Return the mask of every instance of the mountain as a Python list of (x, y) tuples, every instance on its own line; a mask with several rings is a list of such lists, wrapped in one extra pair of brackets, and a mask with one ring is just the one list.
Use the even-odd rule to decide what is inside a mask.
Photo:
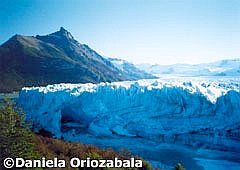
[(116, 67), (126, 74), (127, 75), (129, 75), (133, 80), (134, 78), (141, 79), (149, 79), (158, 78), (154, 76), (153, 75), (146, 72), (142, 70), (141, 70), (138, 68), (133, 64), (125, 60), (116, 58), (108, 58), (114, 65)]
[(25, 86), (38, 86), (59, 83), (83, 83), (90, 82), (94, 83), (101, 82), (108, 82), (126, 80), (134, 80), (139, 79), (122, 71), (116, 67), (108, 60), (86, 45), (85, 44), (81, 44), (74, 39), (70, 32), (61, 27), (59, 31), (45, 36), (30, 36), (16, 35), (0, 46), (0, 92), (18, 91)]
[(193, 65), (187, 64), (182, 64), (166, 65), (162, 65), (154, 64), (156, 65), (146, 64), (141, 64), (137, 65), (137, 67), (149, 73), (159, 75), (176, 75), (197, 76), (240, 76), (240, 59), (232, 59), (230, 60), (222, 60), (210, 63), (198, 64)]

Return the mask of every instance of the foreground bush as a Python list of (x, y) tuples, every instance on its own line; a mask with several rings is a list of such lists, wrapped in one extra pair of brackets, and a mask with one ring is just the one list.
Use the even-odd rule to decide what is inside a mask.
[(179, 163), (175, 166), (174, 170), (187, 170)]
[[(93, 145), (82, 144), (77, 142), (66, 142), (59, 139), (55, 139), (48, 137), (44, 137), (40, 135), (36, 135), (35, 142), (37, 150), (47, 158), (50, 159), (54, 159), (52, 158), (57, 157), (60, 159), (64, 159), (68, 163), (71, 158), (76, 157), (81, 159), (85, 159), (89, 157), (93, 159), (113, 159), (116, 157), (120, 159), (129, 159), (134, 155), (131, 155), (128, 151), (124, 150), (122, 150), (118, 152), (115, 151), (111, 148), (105, 149), (101, 149)], [(143, 170), (153, 170), (153, 169), (150, 164), (146, 161), (142, 159), (143, 161)], [(122, 170), (119, 167), (118, 170)], [(128, 170), (131, 170), (131, 168), (128, 168)], [(68, 168), (71, 169), (69, 166), (68, 164)], [(135, 157), (137, 160), (136, 156)]]
[(20, 157), (26, 159), (38, 159), (40, 158), (40, 154), (35, 150), (33, 140), (34, 142), (34, 135), (31, 131), (28, 125), (25, 124), (25, 116), (23, 112), (19, 109), (18, 109), (14, 103), (7, 99), (5, 99), (4, 104), (4, 106), (0, 107), (0, 151), (1, 169), (4, 169), (2, 163), (4, 158), (9, 157), (13, 158)]

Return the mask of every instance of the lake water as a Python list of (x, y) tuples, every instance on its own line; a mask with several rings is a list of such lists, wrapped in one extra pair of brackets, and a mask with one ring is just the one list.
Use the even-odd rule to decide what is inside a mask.
[(240, 169), (240, 153), (201, 149), (195, 149), (190, 147), (178, 145), (153, 142), (142, 138), (131, 138), (125, 137), (107, 138), (101, 137), (103, 138), (91, 136), (86, 134), (87, 135), (82, 135), (75, 138), (71, 138), (75, 141), (78, 140), (82, 142), (80, 143), (94, 144), (102, 148), (106, 148), (111, 147), (117, 150), (126, 149), (132, 152), (133, 154), (138, 155), (149, 161), (154, 167), (158, 167), (166, 170), (170, 170), (178, 163), (182, 163), (187, 170), (236, 170)]

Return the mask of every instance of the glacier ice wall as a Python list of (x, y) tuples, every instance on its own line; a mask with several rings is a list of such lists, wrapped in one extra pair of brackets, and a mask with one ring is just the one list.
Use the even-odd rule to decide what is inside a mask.
[[(49, 85), (45, 87), (41, 87), (23, 88), (19, 97), (18, 103), (24, 110), (27, 114), (27, 119), (32, 122), (36, 131), (43, 129), (52, 133), (58, 137), (62, 137), (66, 133), (71, 133), (75, 136), (85, 133), (99, 137), (125, 136), (136, 138), (144, 138), (159, 142), (173, 143), (189, 145), (195, 147), (201, 147), (225, 150), (240, 150), (240, 86), (238, 80), (221, 81), (219, 80), (194, 80), (190, 81), (182, 80), (140, 80), (138, 81), (133, 81), (93, 84), (63, 84)], [(72, 137), (68, 135), (69, 141)]]

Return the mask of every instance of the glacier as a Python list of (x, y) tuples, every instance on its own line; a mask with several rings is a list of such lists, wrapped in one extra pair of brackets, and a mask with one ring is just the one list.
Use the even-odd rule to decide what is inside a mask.
[(142, 139), (149, 142), (174, 144), (196, 148), (233, 152), (240, 152), (240, 78), (228, 79), (205, 78), (201, 78), (158, 79), (105, 83), (93, 84), (89, 83), (85, 84), (59, 84), (49, 85), (45, 87), (27, 87), (22, 89), (17, 102), (23, 109), (26, 112), (27, 120), (31, 122), (35, 131), (45, 130), (50, 132), (58, 138), (62, 138), (69, 141), (79, 141), (93, 142), (101, 139), (108, 143), (113, 143), (108, 146), (114, 146), (123, 139), (134, 140)]

